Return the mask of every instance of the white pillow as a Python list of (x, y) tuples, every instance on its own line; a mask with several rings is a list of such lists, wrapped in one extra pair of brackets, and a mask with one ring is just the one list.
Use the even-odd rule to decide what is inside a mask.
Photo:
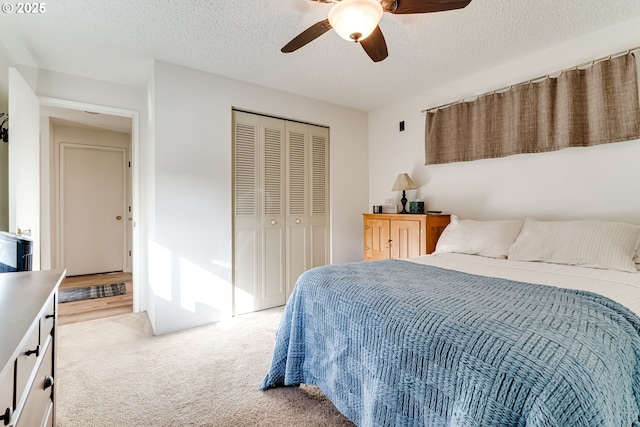
[(591, 220), (567, 221), (538, 221), (530, 219), (526, 219), (519, 236), (511, 247), (508, 256), (509, 260), (528, 261), (540, 261), (545, 262), (633, 272), (637, 271), (633, 259), (640, 240), (640, 226), (622, 223)]
[(439, 238), (436, 247), (435, 253), (451, 252), (484, 256), (494, 258), (506, 258), (510, 247), (518, 235), (523, 224), (523, 220), (502, 220), (490, 221), (460, 220), (456, 215), (451, 215), (450, 222)]

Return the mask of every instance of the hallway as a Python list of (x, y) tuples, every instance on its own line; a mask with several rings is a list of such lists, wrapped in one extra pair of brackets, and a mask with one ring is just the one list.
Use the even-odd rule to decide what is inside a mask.
[(114, 273), (109, 273), (68, 277), (63, 280), (59, 289), (66, 289), (86, 287), (90, 286), (125, 282), (127, 293), (124, 295), (99, 298), (80, 301), (66, 302), (58, 305), (58, 325), (62, 325), (130, 313), (133, 311), (133, 285), (131, 273), (116, 272)]

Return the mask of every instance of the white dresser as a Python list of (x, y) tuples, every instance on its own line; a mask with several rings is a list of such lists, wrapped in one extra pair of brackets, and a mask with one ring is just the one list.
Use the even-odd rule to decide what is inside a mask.
[(47, 270), (43, 271), (0, 273), (0, 371), (0, 426), (19, 426), (24, 427), (55, 426), (55, 342), (57, 314), (57, 295), (58, 287), (65, 274), (65, 270)]

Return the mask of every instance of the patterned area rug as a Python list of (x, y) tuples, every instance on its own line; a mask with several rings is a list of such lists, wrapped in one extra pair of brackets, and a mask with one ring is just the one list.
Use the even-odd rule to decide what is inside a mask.
[(67, 289), (59, 290), (58, 297), (58, 302), (61, 303), (106, 297), (122, 295), (126, 295), (126, 287), (124, 283), (113, 283), (115, 284), (98, 285), (80, 288)]

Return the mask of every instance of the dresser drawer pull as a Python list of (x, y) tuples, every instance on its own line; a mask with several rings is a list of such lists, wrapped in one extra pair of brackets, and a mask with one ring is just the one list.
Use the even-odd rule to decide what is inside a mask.
[(5, 426), (10, 424), (13, 413), (13, 411), (11, 407), (7, 407), (4, 413), (5, 414), (0, 415), (0, 420), (4, 420), (4, 423), (3, 423)]
[(54, 384), (54, 379), (52, 376), (46, 375), (44, 381), (44, 390), (46, 390), (48, 388), (53, 386)]
[(31, 354), (35, 354), (37, 358), (38, 356), (39, 358), (40, 350), (40, 345), (39, 345), (33, 350), (29, 350), (24, 353), (26, 357), (27, 356), (30, 356)]

